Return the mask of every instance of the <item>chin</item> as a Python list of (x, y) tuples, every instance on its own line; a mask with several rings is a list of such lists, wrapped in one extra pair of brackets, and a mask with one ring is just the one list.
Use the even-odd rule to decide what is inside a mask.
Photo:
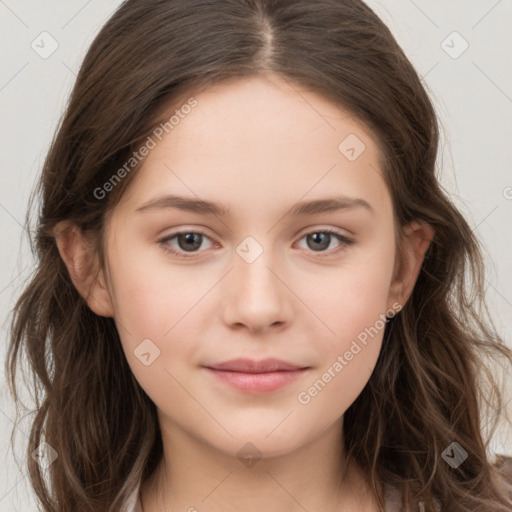
[[(285, 429), (281, 432), (277, 432), (280, 427), (269, 435), (272, 429), (266, 424), (258, 428), (253, 425), (253, 428), (247, 428), (240, 430), (229, 430), (234, 438), (228, 438), (224, 435), (222, 440), (218, 439), (209, 441), (211, 445), (218, 450), (223, 452), (227, 455), (239, 458), (242, 462), (246, 457), (250, 459), (262, 459), (283, 456), (298, 449), (310, 441), (306, 438), (298, 438)], [(295, 435), (297, 432), (298, 427), (295, 427)]]

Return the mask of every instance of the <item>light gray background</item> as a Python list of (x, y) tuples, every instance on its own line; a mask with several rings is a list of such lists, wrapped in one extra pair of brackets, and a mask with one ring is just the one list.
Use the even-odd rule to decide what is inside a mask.
[[(512, 247), (512, 80), (512, 0), (368, 0), (368, 4), (384, 19), (421, 75), (433, 99), (443, 127), (443, 142), (439, 162), (442, 167), (442, 181), (468, 218), (486, 248), (488, 268), (487, 282), (490, 302), (499, 331), (510, 346), (512, 330), (512, 268), (510, 255)], [(102, 25), (119, 4), (120, 0), (56, 0), (42, 2), (38, 0), (0, 0), (1, 65), (0, 72), (1, 140), (0, 206), (1, 246), (0, 302), (2, 314), (2, 366), (4, 361), (7, 343), (7, 316), (22, 288), (23, 280), (29, 275), (33, 262), (23, 230), (28, 198), (40, 170), (50, 141), (85, 52)], [(0, 467), (0, 512), (36, 510), (26, 475), (19, 472), (9, 448), (8, 441), (14, 416), (13, 408), (3, 384), (0, 396), (0, 458), (8, 461)], [(512, 454), (512, 439), (508, 430), (495, 438), (493, 450)], [(18, 458), (22, 457), (29, 425), (26, 421), (17, 428)], [(47, 31), (59, 46), (48, 58), (42, 58), (30, 45), (38, 45), (40, 53), (51, 49), (49, 36), (39, 35)], [(465, 44), (470, 46), (459, 55)]]

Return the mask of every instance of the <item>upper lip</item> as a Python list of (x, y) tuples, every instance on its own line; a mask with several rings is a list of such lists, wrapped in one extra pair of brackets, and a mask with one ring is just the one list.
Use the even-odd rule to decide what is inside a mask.
[(241, 358), (231, 360), (207, 366), (207, 368), (218, 370), (238, 372), (249, 373), (263, 373), (279, 371), (291, 371), (306, 368), (288, 362), (272, 358), (270, 358), (258, 361)]

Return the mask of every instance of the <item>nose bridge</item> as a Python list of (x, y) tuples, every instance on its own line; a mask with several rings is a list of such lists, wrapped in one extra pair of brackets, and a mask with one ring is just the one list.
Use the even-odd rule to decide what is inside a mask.
[[(226, 313), (228, 323), (243, 323), (252, 330), (261, 329), (276, 323), (285, 321), (289, 313), (282, 282), (275, 275), (275, 267), (280, 267), (272, 256), (276, 253), (268, 246), (270, 237), (266, 237), (261, 243), (256, 237), (251, 235), (242, 240), (235, 249), (234, 268), (232, 285), (233, 291)], [(260, 235), (260, 241), (264, 235)]]
[[(269, 287), (275, 288), (279, 281), (270, 269), (276, 266), (277, 263), (272, 256), (276, 253), (270, 245), (270, 237), (266, 237), (264, 241), (261, 234), (258, 238), (263, 242), (260, 243), (255, 236), (249, 235), (241, 241), (235, 249), (237, 256), (234, 263), (237, 285), (241, 289), (252, 294), (264, 291), (270, 292)], [(270, 300), (270, 296), (266, 299)]]
[[(264, 242), (267, 247), (267, 252), (261, 243), (253, 236), (249, 235), (240, 242), (237, 246), (235, 251), (238, 255), (246, 264), (251, 265), (263, 255), (266, 251), (268, 255), (269, 249), (268, 242)], [(261, 236), (259, 236), (259, 237), (261, 241)]]

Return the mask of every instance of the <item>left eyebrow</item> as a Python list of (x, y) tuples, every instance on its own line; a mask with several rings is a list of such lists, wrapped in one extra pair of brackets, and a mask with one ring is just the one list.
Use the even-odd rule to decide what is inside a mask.
[(301, 202), (294, 205), (288, 212), (292, 215), (312, 215), (320, 213), (357, 208), (363, 208), (374, 214), (374, 210), (368, 202), (360, 198), (353, 198), (341, 196), (341, 197), (328, 198)]
[[(146, 202), (136, 209), (136, 211), (146, 211), (154, 209), (167, 208), (175, 208), (201, 214), (211, 214), (222, 217), (228, 216), (231, 213), (229, 207), (222, 203), (217, 203), (196, 198), (192, 198), (173, 195), (167, 195), (154, 198)], [(372, 213), (376, 213), (368, 202), (360, 198), (354, 198), (339, 196), (337, 197), (320, 199), (300, 202), (291, 207), (288, 213), (292, 215), (299, 216), (312, 215), (327, 212), (357, 208), (363, 208)]]

